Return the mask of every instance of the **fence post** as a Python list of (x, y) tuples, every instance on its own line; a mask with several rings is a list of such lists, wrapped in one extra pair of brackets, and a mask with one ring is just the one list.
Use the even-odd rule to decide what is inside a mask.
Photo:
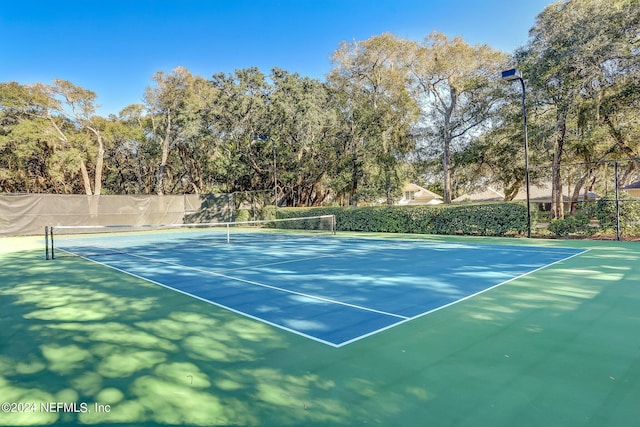
[(616, 220), (616, 240), (619, 241), (621, 240), (620, 221), (620, 217), (619, 194), (619, 190), (618, 167), (618, 163), (617, 159), (614, 163), (615, 187), (615, 198)]
[(49, 260), (49, 227), (47, 226), (45, 226), (45, 260)]

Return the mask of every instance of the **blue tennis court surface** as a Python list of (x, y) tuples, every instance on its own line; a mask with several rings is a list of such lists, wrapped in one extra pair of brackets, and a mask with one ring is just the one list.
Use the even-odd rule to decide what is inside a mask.
[[(121, 253), (105, 250), (103, 255), (86, 257), (96, 262), (283, 329), (338, 347), (447, 306), (544, 267), (582, 253), (577, 249), (431, 242), (422, 240), (386, 240), (328, 237), (296, 238), (290, 241), (285, 240), (265, 241), (260, 244), (204, 244), (195, 237), (186, 236), (174, 241), (147, 243), (137, 240)], [(79, 252), (80, 241), (60, 248), (73, 254)], [(111, 239), (119, 239), (115, 236), (101, 238), (101, 247), (108, 248)]]

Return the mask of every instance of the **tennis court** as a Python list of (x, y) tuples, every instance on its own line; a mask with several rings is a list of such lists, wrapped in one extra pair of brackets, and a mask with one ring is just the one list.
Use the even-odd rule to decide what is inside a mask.
[(298, 425), (589, 426), (637, 425), (640, 419), (637, 400), (640, 395), (640, 315), (640, 255), (635, 242), (561, 241), (333, 233), (279, 236), (271, 230), (246, 240), (205, 239), (188, 229), (183, 233), (163, 232), (160, 242), (139, 233), (124, 239), (120, 234), (94, 236), (90, 242), (77, 236), (56, 240), (56, 260), (44, 260), (41, 239), (3, 239), (0, 258), (0, 394), (7, 402), (86, 402), (90, 411), (0, 412), (1, 425)]
[(120, 233), (84, 238), (74, 234), (58, 244), (58, 252), (81, 256), (103, 265), (323, 343), (338, 347), (450, 305), (534, 271), (584, 252), (569, 248), (525, 248), (516, 246), (445, 243), (420, 240), (391, 240), (338, 237), (328, 234), (307, 236), (281, 231), (244, 228), (227, 241), (226, 228), (219, 230), (164, 232), (157, 234), (146, 232), (132, 236)]

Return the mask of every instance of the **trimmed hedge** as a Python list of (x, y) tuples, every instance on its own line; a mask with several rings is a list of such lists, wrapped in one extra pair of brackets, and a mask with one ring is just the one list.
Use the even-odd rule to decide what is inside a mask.
[[(640, 202), (623, 191), (619, 196), (620, 222), (620, 226), (623, 233), (629, 235), (637, 235), (640, 228)], [(601, 230), (616, 230), (616, 206), (614, 197), (609, 198), (606, 196), (596, 202), (595, 216), (598, 220)]]
[(509, 234), (523, 234), (527, 231), (526, 206), (516, 203), (497, 203), (493, 204), (416, 206), (336, 207), (302, 208), (281, 208), (277, 210), (277, 218), (290, 218), (323, 215), (335, 215), (337, 231), (386, 232), (401, 233), (414, 233), (427, 234), (503, 236)]
[(571, 234), (575, 234), (587, 236), (590, 236), (594, 234), (596, 230), (594, 227), (591, 227), (589, 217), (583, 214), (579, 214), (575, 216), (571, 216), (561, 219), (552, 219), (548, 226), (548, 230), (556, 237), (565, 237)]

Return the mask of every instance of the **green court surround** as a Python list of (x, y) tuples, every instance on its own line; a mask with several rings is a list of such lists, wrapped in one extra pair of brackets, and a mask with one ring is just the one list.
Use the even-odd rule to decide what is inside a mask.
[[(37, 238), (0, 238), (0, 395), (5, 402), (32, 402), (38, 410), (25, 413), (0, 413), (0, 425), (234, 425), (286, 426), (367, 425), (400, 426), (640, 426), (640, 247), (638, 242), (570, 241), (429, 237), (435, 240), (590, 248), (586, 253), (518, 279), (476, 297), (341, 348), (329, 347), (80, 259), (44, 260), (42, 246)], [(90, 412), (41, 412), (41, 402), (87, 403)], [(109, 407), (109, 412), (94, 412), (94, 403)]]

